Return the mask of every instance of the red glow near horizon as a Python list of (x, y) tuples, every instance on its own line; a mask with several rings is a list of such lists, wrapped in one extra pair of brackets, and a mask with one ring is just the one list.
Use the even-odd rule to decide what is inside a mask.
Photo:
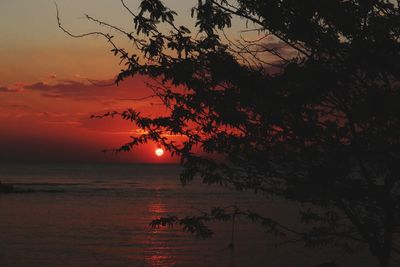
[[(129, 100), (145, 96), (149, 94), (145, 78), (138, 75), (125, 81), (119, 85), (103, 87), (79, 80), (69, 81), (62, 81), (55, 78), (50, 81), (39, 81), (26, 84), (20, 84), (21, 88), (0, 85), (0, 145), (2, 149), (0, 153), (0, 161), (18, 161), (93, 162), (177, 163), (178, 159), (172, 157), (163, 150), (154, 154), (158, 144), (150, 142), (137, 147), (129, 153), (102, 153), (102, 149), (112, 149), (120, 146), (130, 141), (129, 136), (139, 136), (144, 133), (135, 125), (118, 117), (114, 118), (92, 119), (91, 115), (103, 114), (113, 110), (122, 110), (133, 105), (145, 115), (155, 117), (166, 112), (161, 105), (153, 106), (154, 99), (148, 99), (133, 103)], [(110, 84), (110, 79), (98, 80), (99, 84)], [(179, 143), (181, 137), (169, 136)], [(28, 132), (31, 137), (27, 140), (23, 136)]]

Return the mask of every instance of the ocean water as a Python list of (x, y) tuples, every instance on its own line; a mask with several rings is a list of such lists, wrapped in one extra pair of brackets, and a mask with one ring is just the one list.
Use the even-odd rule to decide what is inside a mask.
[[(277, 266), (281, 267), (308, 266), (312, 267), (322, 262), (336, 261), (341, 266), (376, 266), (375, 260), (367, 255), (364, 247), (358, 247), (358, 254), (348, 255), (335, 248), (313, 249), (305, 249), (298, 244), (275, 245), (281, 241), (270, 235), (265, 234), (263, 229), (258, 225), (243, 219), (237, 219), (234, 230), (234, 250), (229, 249), (232, 231), (231, 223), (222, 222), (210, 223), (215, 233), (213, 237), (208, 239), (199, 239), (189, 233), (183, 232), (180, 226), (155, 228), (149, 227), (149, 222), (154, 219), (171, 215), (183, 216), (188, 215), (199, 215), (203, 210), (208, 211), (213, 207), (236, 205), (244, 209), (248, 208), (289, 223), (295, 226), (300, 223), (295, 220), (293, 215), (298, 206), (271, 199), (249, 192), (238, 192), (229, 188), (218, 186), (209, 186), (196, 182), (183, 187), (179, 180), (180, 167), (176, 165), (101, 164), (0, 164), (0, 181), (11, 183), (20, 189), (39, 191), (27, 194), (0, 194), (0, 266), (99, 266), (141, 266), (145, 267), (192, 266)], [(51, 191), (63, 191), (57, 193)]]

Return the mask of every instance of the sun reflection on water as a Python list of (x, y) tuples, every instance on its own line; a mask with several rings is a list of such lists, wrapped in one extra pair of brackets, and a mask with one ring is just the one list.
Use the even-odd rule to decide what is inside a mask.
[(176, 263), (171, 256), (167, 255), (151, 255), (147, 257), (146, 258), (146, 262), (147, 262), (149, 266), (156, 267), (165, 267), (174, 266)]
[(159, 216), (163, 214), (167, 213), (167, 209), (166, 204), (162, 203), (150, 203), (148, 206), (148, 212), (153, 216)]
[[(169, 242), (169, 237), (170, 232), (165, 231), (166, 229), (162, 227), (158, 228), (150, 227), (151, 231), (149, 232), (148, 241), (149, 249), (146, 254), (145, 259), (146, 263), (150, 266), (155, 267), (165, 267), (174, 266), (176, 263), (176, 258), (170, 253), (173, 249), (171, 246), (171, 242)], [(148, 212), (152, 220), (168, 215), (168, 208), (166, 204), (162, 202), (162, 199), (158, 191), (157, 191), (153, 202), (149, 203), (147, 207)]]

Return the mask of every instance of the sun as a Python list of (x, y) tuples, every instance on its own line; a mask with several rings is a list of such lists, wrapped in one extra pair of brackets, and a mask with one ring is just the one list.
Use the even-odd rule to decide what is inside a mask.
[(164, 150), (160, 148), (157, 148), (155, 151), (156, 156), (160, 157), (163, 156), (164, 152)]

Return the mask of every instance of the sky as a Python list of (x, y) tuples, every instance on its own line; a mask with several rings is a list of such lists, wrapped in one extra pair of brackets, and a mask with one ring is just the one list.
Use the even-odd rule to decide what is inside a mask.
[[(99, 28), (86, 20), (85, 13), (128, 29), (132, 26), (132, 19), (117, 0), (1, 0), (0, 5), (0, 138), (0, 161), (21, 162), (134, 162), (169, 163), (177, 161), (168, 155), (155, 157), (156, 144), (150, 144), (139, 147), (130, 153), (117, 154), (100, 152), (104, 149), (116, 148), (130, 140), (129, 135), (139, 134), (141, 130), (123, 120), (109, 119), (98, 120), (89, 118), (93, 114), (102, 114), (111, 110), (120, 110), (132, 107), (153, 116), (165, 112), (157, 100), (131, 101), (127, 99), (144, 97), (150, 94), (143, 77), (135, 77), (122, 83), (118, 86), (103, 86), (111, 83), (120, 69), (119, 61), (110, 51), (111, 47), (102, 39), (93, 37), (76, 39), (69, 37), (57, 27), (55, 1), (58, 5), (63, 26), (75, 33), (82, 33)], [(182, 23), (188, 23), (192, 1), (169, 0), (164, 2), (177, 12), (185, 15), (178, 19)], [(128, 5), (133, 9), (137, 8), (137, 0), (127, 0)]]

